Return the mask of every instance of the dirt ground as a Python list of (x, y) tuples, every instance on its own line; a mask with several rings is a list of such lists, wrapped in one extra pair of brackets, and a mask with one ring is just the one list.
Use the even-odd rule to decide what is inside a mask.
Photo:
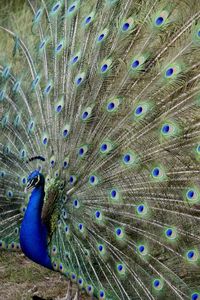
[[(36, 264), (25, 258), (26, 257), (22, 254), (11, 253), (2, 251), (0, 253), (0, 300), (27, 300), (34, 299), (41, 299), (36, 297), (37, 296), (43, 299), (48, 300), (55, 300), (60, 299), (66, 296), (69, 283), (64, 276), (56, 272), (50, 271)], [(88, 298), (85, 294), (79, 293), (78, 300), (88, 300), (92, 298)], [(71, 297), (77, 292), (76, 286), (71, 286)]]

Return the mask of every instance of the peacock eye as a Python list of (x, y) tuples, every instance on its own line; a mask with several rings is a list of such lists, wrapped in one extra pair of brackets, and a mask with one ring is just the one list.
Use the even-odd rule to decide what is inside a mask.
[(32, 180), (32, 181), (31, 185), (34, 186), (36, 186), (40, 181), (40, 177), (38, 176), (36, 177)]

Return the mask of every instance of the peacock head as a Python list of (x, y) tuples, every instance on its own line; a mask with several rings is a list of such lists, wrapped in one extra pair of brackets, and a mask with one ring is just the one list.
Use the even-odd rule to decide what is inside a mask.
[(28, 176), (27, 181), (26, 191), (32, 190), (32, 189), (37, 187), (44, 186), (45, 181), (44, 176), (37, 170), (35, 170)]

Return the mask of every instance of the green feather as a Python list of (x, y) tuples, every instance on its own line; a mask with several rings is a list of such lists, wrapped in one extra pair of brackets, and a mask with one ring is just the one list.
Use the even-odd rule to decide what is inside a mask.
[[(152, 0), (142, 1), (94, 0), (88, 1), (64, 0), (18, 1), (8, 0), (0, 8), (0, 217), (0, 249), (20, 251), (19, 236), (21, 224), (28, 205), (30, 194), (24, 193), (28, 175), (37, 168), (45, 176), (45, 199), (41, 217), (48, 231), (48, 252), (54, 269), (77, 285), (79, 289), (98, 299), (118, 300), (125, 299), (199, 299), (200, 226), (199, 215), (200, 188), (199, 184), (200, 140), (199, 62), (200, 40), (199, 2), (194, 0)], [(36, 156), (44, 158), (35, 161)]]

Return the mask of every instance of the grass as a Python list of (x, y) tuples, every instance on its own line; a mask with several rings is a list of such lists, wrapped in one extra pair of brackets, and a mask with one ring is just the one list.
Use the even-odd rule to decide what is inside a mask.
[[(56, 272), (50, 271), (34, 263), (29, 260), (22, 254), (10, 252), (0, 251), (0, 299), (9, 300), (30, 300), (35, 295), (36, 295), (47, 300), (54, 299), (65, 296), (67, 292), (68, 286), (68, 282), (64, 276)], [(78, 299), (82, 300), (91, 299), (84, 295), (80, 295)], [(72, 294), (74, 294), (76, 290), (76, 286), (72, 286)]]

